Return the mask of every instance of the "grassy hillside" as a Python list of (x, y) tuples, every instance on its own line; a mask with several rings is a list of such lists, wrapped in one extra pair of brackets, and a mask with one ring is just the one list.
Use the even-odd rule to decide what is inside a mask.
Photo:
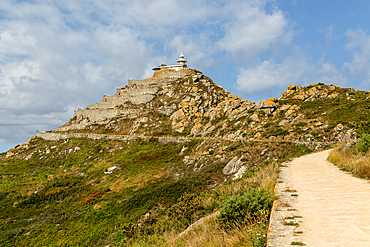
[[(299, 153), (306, 153), (307, 149), (287, 143), (269, 145), (269, 153), (261, 156), (261, 153), (268, 145), (239, 142), (225, 141), (216, 144), (223, 147), (223, 160), (216, 153), (204, 155), (196, 159), (196, 163), (188, 164), (183, 160), (214, 145), (215, 143), (202, 142), (195, 140), (181, 144), (174, 143), (162, 144), (155, 140), (145, 141), (138, 140), (127, 142), (106, 140), (75, 139), (55, 141), (47, 141), (35, 138), (26, 146), (15, 150), (13, 156), (6, 158), (5, 153), (1, 154), (0, 167), (1, 180), (0, 193), (0, 246), (104, 246), (108, 244), (125, 246), (145, 244), (151, 246), (161, 244), (166, 245), (190, 224), (198, 219), (219, 209), (230, 196), (242, 194), (252, 188), (265, 188), (271, 191), (274, 183), (278, 164)], [(248, 169), (241, 179), (232, 180), (232, 175), (225, 176), (221, 170), (231, 158), (245, 153), (245, 164)], [(242, 242), (249, 241), (247, 236)], [(164, 233), (172, 237), (168, 239)], [(114, 165), (117, 169), (110, 170)]]
[[(120, 116), (98, 122), (90, 122), (82, 117), (74, 117), (64, 127), (50, 132), (54, 133), (73, 132), (125, 135), (129, 141), (80, 139), (73, 138), (51, 141), (35, 138), (0, 155), (0, 246), (260, 246), (264, 246), (274, 187), (279, 165), (293, 158), (310, 152), (316, 147), (323, 148), (323, 144), (304, 146), (301, 142), (347, 142), (370, 132), (370, 114), (369, 92), (318, 84), (303, 87), (292, 85), (277, 99), (273, 97), (257, 105), (232, 95), (207, 77), (198, 74), (196, 78), (189, 76), (170, 82), (159, 90), (155, 98), (147, 104), (134, 105), (127, 102), (119, 107), (141, 109), (141, 115), (131, 118)], [(363, 152), (353, 148), (333, 158), (338, 165), (342, 157), (350, 152), (355, 156), (353, 165), (342, 168), (368, 178), (368, 167), (366, 159), (356, 155)], [(160, 143), (157, 136), (188, 137), (188, 142)], [(196, 221), (205, 217), (204, 223), (185, 234), (179, 234)]]

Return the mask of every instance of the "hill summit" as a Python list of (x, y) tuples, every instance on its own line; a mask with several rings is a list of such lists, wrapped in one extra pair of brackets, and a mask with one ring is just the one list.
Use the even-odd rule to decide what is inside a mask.
[[(346, 141), (353, 139), (356, 134), (356, 129), (361, 128), (365, 119), (363, 113), (367, 111), (361, 102), (368, 99), (368, 93), (353, 89), (342, 89), (338, 86), (313, 83), (306, 87), (298, 85), (290, 85), (287, 90), (282, 93), (280, 98), (270, 98), (258, 104), (231, 94), (199, 71), (187, 67), (183, 54), (181, 54), (177, 65), (168, 66), (164, 64), (154, 69), (153, 77), (141, 80), (129, 80), (127, 86), (118, 88), (116, 94), (111, 96), (104, 95), (102, 102), (94, 104), (74, 112), (74, 116), (69, 122), (50, 133), (38, 133), (37, 136), (47, 139), (57, 138), (58, 134), (75, 133), (100, 133), (107, 134), (159, 136), (214, 137), (226, 139), (245, 140), (274, 140), (278, 138), (294, 141), (306, 141), (310, 140), (323, 141), (329, 140)], [(360, 113), (347, 112), (347, 107), (355, 106), (355, 111)]]

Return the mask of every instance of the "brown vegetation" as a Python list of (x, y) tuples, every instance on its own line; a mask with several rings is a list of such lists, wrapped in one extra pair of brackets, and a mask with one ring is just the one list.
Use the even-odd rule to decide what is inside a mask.
[(342, 151), (342, 145), (338, 145), (334, 150), (330, 152), (328, 160), (338, 166), (342, 170), (350, 172), (355, 175), (362, 178), (370, 179), (370, 150), (366, 153), (357, 152), (353, 149)]

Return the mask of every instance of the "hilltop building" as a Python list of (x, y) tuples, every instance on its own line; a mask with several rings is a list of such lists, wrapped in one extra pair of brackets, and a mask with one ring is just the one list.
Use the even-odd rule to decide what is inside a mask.
[(177, 71), (182, 70), (187, 68), (186, 62), (187, 62), (184, 57), (184, 55), (181, 51), (181, 53), (178, 60), (177, 61), (178, 64), (176, 65), (171, 65), (167, 66), (166, 64), (161, 64), (160, 66), (153, 68), (154, 71), (158, 71), (164, 69), (171, 69)]

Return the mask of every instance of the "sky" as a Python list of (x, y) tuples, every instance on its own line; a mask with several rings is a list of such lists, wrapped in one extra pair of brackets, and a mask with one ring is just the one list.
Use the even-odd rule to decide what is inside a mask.
[(199, 70), (234, 95), (257, 102), (272, 97), (277, 97), (291, 84), (307, 85), (314, 82), (319, 82), (370, 91), (370, 41), (369, 22), (370, 0), (348, 0), (204, 0), (150, 0), (0, 0), (0, 152), (5, 151), (17, 144), (25, 142), (38, 131), (52, 130), (68, 122), (75, 110), (101, 101), (103, 94), (113, 95), (117, 87), (126, 85), (129, 78), (140, 79), (152, 76), (152, 68), (162, 64), (176, 64), (180, 51), (184, 53), (188, 66)]

